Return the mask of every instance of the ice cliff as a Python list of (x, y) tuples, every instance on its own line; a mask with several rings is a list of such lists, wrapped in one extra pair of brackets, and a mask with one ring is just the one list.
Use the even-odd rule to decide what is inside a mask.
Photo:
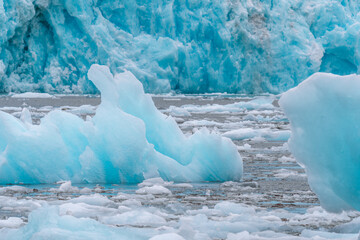
[(305, 167), (310, 186), (318, 196), (323, 207), (331, 211), (338, 211), (352, 209), (360, 210), (360, 124), (360, 110), (359, 106), (360, 98), (360, 75), (339, 76), (326, 73), (316, 73), (303, 82), (299, 86), (284, 93), (280, 100), (280, 105), (284, 108), (285, 112), (291, 123), (291, 135), (289, 146), (297, 161)]
[(172, 89), (187, 93), (209, 92), (278, 93), (295, 86), (313, 73), (319, 71), (340, 74), (359, 73), (359, 62), (360, 0), (219, 0), (207, 1), (191, 0), (187, 1), (171, 0), (91, 0), (87, 1), (71, 0), (0, 0), (0, 92), (21, 91), (68, 92), (91, 93), (97, 90), (86, 77), (87, 69), (94, 63), (106, 65), (116, 74), (128, 69), (142, 82), (147, 92), (167, 92)]
[(89, 69), (88, 77), (101, 92), (102, 99), (94, 117), (83, 120), (75, 115), (58, 110), (52, 111), (42, 119), (40, 125), (32, 125), (30, 113), (24, 109), (20, 120), (7, 113), (0, 111), (0, 184), (27, 183), (51, 183), (63, 180), (70, 180), (76, 183), (136, 183), (152, 177), (160, 177), (164, 179), (179, 182), (187, 182), (240, 180), (242, 175), (242, 161), (235, 145), (228, 139), (202, 129), (190, 136), (185, 136), (181, 131), (172, 117), (168, 117), (157, 110), (150, 95), (145, 94), (142, 85), (129, 71), (113, 76), (107, 66), (94, 65)]

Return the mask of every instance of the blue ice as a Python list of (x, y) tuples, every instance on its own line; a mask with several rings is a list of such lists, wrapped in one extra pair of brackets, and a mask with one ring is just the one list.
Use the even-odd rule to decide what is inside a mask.
[(312, 189), (318, 196), (323, 207), (330, 211), (337, 211), (352, 209), (360, 210), (360, 150), (359, 146), (360, 140), (360, 109), (358, 105), (360, 101), (360, 75), (341, 76), (325, 73), (316, 73), (303, 82), (299, 86), (284, 93), (279, 102), (290, 121), (291, 127), (291, 135), (289, 146), (297, 161), (305, 167), (309, 183)]
[(95, 1), (75, 0), (0, 0), (0, 83), (0, 92), (23, 91), (94, 93), (96, 89), (86, 75), (88, 69), (94, 63), (108, 65), (114, 74), (128, 69), (142, 82), (146, 92), (167, 92), (174, 90), (189, 93), (214, 92), (260, 93), (265, 92), (278, 93), (292, 88), (312, 74), (319, 71), (340, 74), (359, 73), (360, 52), (359, 45), (360, 18), (358, 13), (360, 9), (360, 0), (262, 0), (224, 0), (202, 1), (198, 0), (184, 1), (152, 0), (99, 0)]
[(88, 72), (88, 76), (101, 92), (101, 103), (97, 109), (94, 117), (84, 120), (75, 115), (58, 110), (52, 111), (42, 119), (40, 125), (32, 125), (28, 110), (24, 110), (20, 120), (5, 112), (0, 112), (0, 184), (27, 183), (51, 183), (63, 180), (70, 180), (74, 183), (86, 182), (91, 183), (129, 183), (140, 182), (147, 178), (156, 177), (179, 182), (240, 180), (242, 175), (242, 160), (235, 145), (228, 139), (203, 129), (188, 137), (184, 135), (177, 125), (174, 119), (159, 112), (153, 102), (150, 95), (145, 94), (142, 85), (133, 74), (127, 71), (113, 76), (107, 66), (93, 65)]

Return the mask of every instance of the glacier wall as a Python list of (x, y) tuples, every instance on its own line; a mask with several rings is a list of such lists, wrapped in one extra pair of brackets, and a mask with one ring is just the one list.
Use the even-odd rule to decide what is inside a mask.
[(41, 119), (40, 125), (32, 125), (30, 113), (24, 109), (20, 120), (10, 114), (0, 111), (0, 184), (39, 183), (52, 183), (62, 180), (70, 180), (76, 183), (136, 183), (148, 178), (159, 177), (169, 181), (184, 182), (219, 181), (240, 180), (242, 176), (242, 160), (235, 145), (231, 140), (210, 132), (206, 129), (199, 130), (189, 137), (184, 135), (173, 118), (168, 117), (157, 110), (150, 95), (145, 94), (141, 83), (129, 71), (113, 76), (107, 66), (92, 65), (88, 74), (89, 78), (101, 92), (101, 102), (93, 118), (89, 117), (85, 121), (78, 116), (58, 110), (54, 110)]
[(129, 69), (143, 84), (146, 91), (156, 93), (174, 90), (186, 93), (219, 92), (258, 93), (266, 92), (278, 93), (295, 86), (313, 73), (319, 71), (340, 74), (359, 73), (359, 64), (360, 0), (208, 0), (204, 1), (194, 0), (90, 0), (86, 1), (72, 0), (0, 0), (0, 92), (19, 91), (27, 91), (93, 93), (97, 91), (85, 74), (92, 63), (107, 65), (115, 74)]

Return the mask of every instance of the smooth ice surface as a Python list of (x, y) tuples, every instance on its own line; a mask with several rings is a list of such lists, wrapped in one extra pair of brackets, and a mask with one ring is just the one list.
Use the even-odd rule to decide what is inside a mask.
[[(113, 76), (107, 66), (93, 65), (90, 69), (88, 75), (101, 92), (102, 96), (101, 102), (92, 118), (88, 116), (85, 121), (78, 116), (59, 110), (52, 111), (42, 118), (40, 125), (32, 125), (30, 112), (25, 108), (21, 113), (20, 120), (5, 112), (0, 112), (0, 184), (15, 183), (52, 183), (62, 180), (71, 180), (76, 183), (125, 183), (140, 182), (149, 177), (160, 177), (164, 179), (181, 182), (194, 181), (215, 181), (240, 180), (242, 176), (242, 161), (235, 145), (228, 139), (204, 129), (198, 131), (190, 136), (185, 136), (179, 128), (173, 117), (168, 117), (157, 110), (150, 96), (144, 93), (142, 85), (129, 71)], [(60, 189), (73, 189), (68, 183), (64, 183)], [(164, 189), (149, 189), (148, 191), (160, 191)]]
[(345, 209), (355, 209), (360, 210), (360, 125), (360, 110), (358, 106), (360, 102), (360, 75), (339, 76), (331, 74), (319, 73), (313, 75), (297, 87), (286, 92), (280, 99), (280, 103), (291, 123), (291, 135), (289, 146), (297, 161), (305, 166), (310, 185), (317, 194), (323, 206), (327, 209), (333, 211), (339, 211)]
[(87, 69), (94, 63), (108, 65), (115, 74), (128, 68), (143, 84), (147, 92), (168, 92), (172, 89), (184, 92), (231, 92), (254, 93), (267, 92), (278, 93), (293, 87), (313, 73), (320, 71), (341, 74), (359, 73), (359, 13), (360, 0), (263, 0), (224, 0), (202, 1), (198, 0), (184, 1), (152, 0), (99, 0), (95, 1), (75, 0), (0, 0), (0, 92), (18, 91), (93, 92), (97, 90), (86, 77)]

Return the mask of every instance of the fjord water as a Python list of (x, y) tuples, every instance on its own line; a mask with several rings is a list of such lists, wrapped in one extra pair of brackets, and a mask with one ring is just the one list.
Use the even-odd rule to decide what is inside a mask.
[[(248, 97), (240, 95), (212, 94), (206, 95), (156, 95), (152, 97), (157, 108), (165, 114), (174, 117), (184, 134), (192, 134), (205, 126), (211, 131), (231, 137), (243, 159), (244, 167), (243, 181), (239, 182), (205, 183), (179, 183), (167, 182), (157, 178), (147, 180), (138, 185), (96, 184), (72, 184), (68, 182), (44, 185), (3, 186), (0, 190), (0, 219), (0, 233), (8, 239), (19, 239), (34, 236), (39, 239), (49, 237), (62, 238), (71, 236), (75, 238), (105, 239), (109, 236), (116, 238), (146, 239), (156, 236), (191, 239), (308, 239), (318, 236), (318, 239), (342, 238), (357, 239), (356, 223), (359, 213), (349, 211), (338, 214), (327, 213), (319, 205), (318, 199), (308, 186), (305, 172), (295, 161), (288, 150), (289, 122), (278, 105), (278, 96), (269, 95)], [(100, 101), (98, 96), (59, 96), (52, 98), (23, 98), (4, 96), (0, 98), (0, 109), (20, 118), (24, 107), (30, 110), (33, 123), (37, 124), (44, 115), (51, 110), (58, 109), (76, 114), (85, 119), (89, 116), (93, 116)]]

